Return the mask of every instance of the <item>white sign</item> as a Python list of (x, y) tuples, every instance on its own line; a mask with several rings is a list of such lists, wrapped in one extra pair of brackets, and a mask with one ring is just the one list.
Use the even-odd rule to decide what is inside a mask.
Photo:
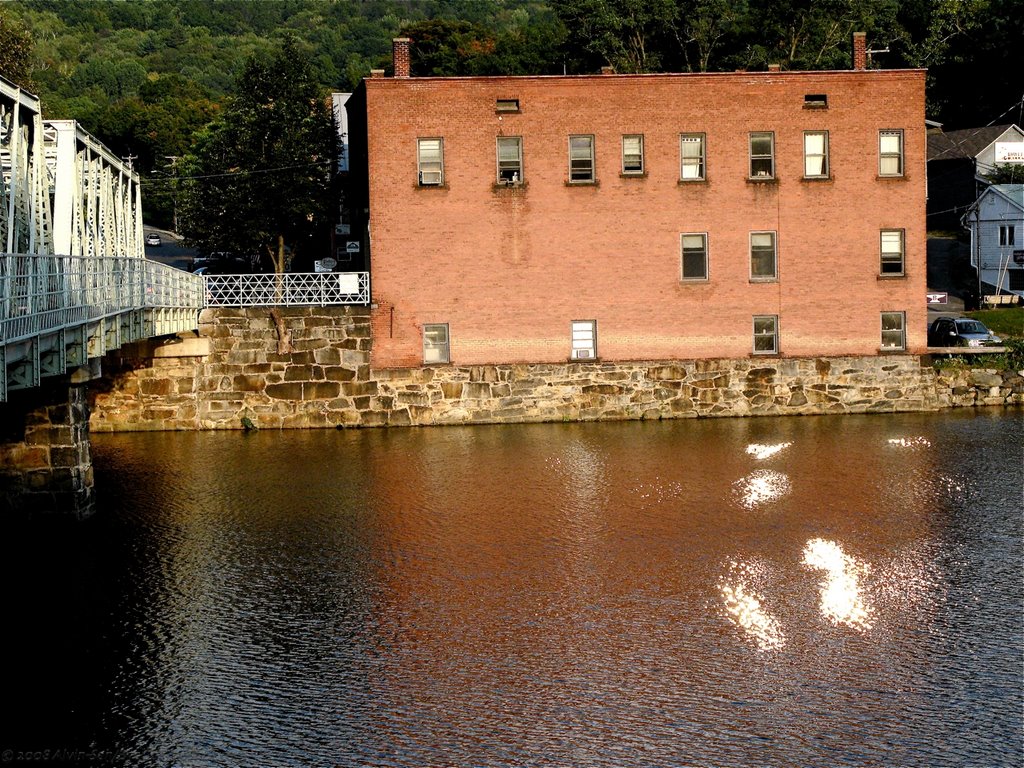
[(332, 271), (337, 264), (335, 259), (328, 257), (314, 262), (315, 272), (320, 273), (328, 273)]
[(360, 243), (357, 241), (348, 241), (346, 248), (347, 252), (352, 253), (360, 253)]
[(941, 305), (946, 305), (948, 301), (948, 293), (944, 292), (927, 293), (927, 303), (930, 305), (936, 304)]
[(995, 163), (1010, 163), (1017, 164), (1024, 163), (1024, 142), (995, 142)]

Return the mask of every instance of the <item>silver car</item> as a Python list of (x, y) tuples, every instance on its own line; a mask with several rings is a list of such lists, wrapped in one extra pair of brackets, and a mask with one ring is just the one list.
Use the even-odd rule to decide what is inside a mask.
[(1002, 339), (994, 334), (980, 321), (969, 318), (940, 317), (934, 321), (928, 331), (928, 346), (933, 347), (975, 347), (998, 346), (1002, 345)]

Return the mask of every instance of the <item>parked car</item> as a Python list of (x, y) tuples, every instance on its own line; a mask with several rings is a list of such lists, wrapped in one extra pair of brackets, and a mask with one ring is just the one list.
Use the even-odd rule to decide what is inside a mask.
[(994, 334), (980, 321), (968, 318), (940, 317), (933, 322), (928, 331), (928, 346), (933, 347), (955, 347), (960, 346), (973, 347), (996, 346), (1002, 345), (1002, 339)]
[(156, 233), (149, 233), (145, 238), (145, 244), (148, 246), (162, 246), (162, 241), (160, 235)]

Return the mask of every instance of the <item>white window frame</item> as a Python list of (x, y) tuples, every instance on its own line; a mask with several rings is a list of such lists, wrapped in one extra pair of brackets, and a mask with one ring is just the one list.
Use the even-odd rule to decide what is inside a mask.
[(903, 276), (905, 272), (905, 229), (881, 229), (880, 234), (880, 275)]
[[(680, 181), (704, 181), (706, 177), (706, 133), (684, 133), (679, 135), (680, 159)], [(697, 154), (689, 153), (683, 148), (697, 146)]]
[[(644, 138), (643, 134), (627, 134), (622, 136), (622, 175), (641, 175), (645, 174)], [(627, 144), (634, 145), (627, 149)]]
[[(589, 184), (596, 182), (596, 166), (595, 137), (591, 134), (575, 134), (568, 137), (569, 157), (569, 183), (574, 184)], [(574, 163), (586, 162), (589, 169), (586, 178), (576, 178), (574, 174), (579, 174), (579, 171), (574, 171)], [(574, 147), (574, 141), (587, 141), (588, 154), (584, 156), (578, 152), (583, 146)], [(578, 169), (584, 167), (577, 165)]]
[[(779, 328), (778, 315), (757, 315), (752, 317), (752, 327), (753, 331), (752, 338), (752, 354), (757, 355), (779, 355)], [(766, 331), (763, 327), (759, 329), (759, 325), (767, 322), (771, 323), (770, 330)], [(770, 341), (770, 348), (765, 346), (765, 341)]]
[[(901, 311), (888, 311), (880, 313), (880, 349), (887, 351), (902, 351), (906, 349), (906, 313)], [(887, 322), (892, 327), (887, 327)]]
[[(524, 181), (523, 166), (523, 140), (521, 136), (498, 136), (496, 142), (497, 183), (513, 185)], [(516, 156), (514, 160), (510, 160), (507, 155), (503, 160), (502, 151), (503, 143), (506, 147), (516, 147)]]
[[(709, 278), (708, 269), (708, 233), (680, 233), (680, 280), (684, 282), (707, 282)], [(697, 252), (693, 245), (694, 240), (699, 238), (701, 263), (703, 274), (699, 276), (687, 275), (687, 255), (695, 256)], [(692, 241), (688, 247), (687, 240)]]
[[(804, 131), (804, 178), (811, 179), (826, 179), (830, 177), (829, 149), (829, 131)], [(809, 140), (819, 136), (821, 140), (821, 148), (813, 148), (809, 146)]]
[(596, 320), (572, 320), (570, 329), (571, 335), (570, 360), (591, 360), (596, 359), (597, 345), (596, 347), (597, 337)]
[[(884, 129), (879, 131), (879, 163), (878, 170), (879, 176), (896, 178), (904, 176), (905, 161), (904, 156), (904, 133), (902, 129)], [(890, 166), (893, 160), (897, 165), (894, 171)], [(889, 146), (892, 139), (895, 139), (896, 147)]]
[[(778, 278), (778, 251), (777, 232), (773, 231), (751, 231), (749, 236), (750, 274), (750, 281), (765, 281), (763, 282), (776, 281)], [(761, 240), (764, 235), (770, 236), (772, 261), (772, 270), (771, 274), (763, 274), (755, 273), (755, 240)], [(765, 247), (758, 242), (757, 247), (759, 251), (758, 255), (763, 257), (765, 254)]]
[[(440, 137), (423, 137), (417, 139), (418, 186), (444, 186), (444, 140)], [(433, 159), (430, 144), (437, 142), (437, 160)]]
[[(756, 180), (771, 180), (775, 178), (775, 144), (773, 131), (756, 131), (748, 133), (749, 162), (749, 178)], [(769, 144), (769, 152), (765, 155), (762, 151), (755, 154), (754, 145), (756, 140), (762, 140), (767, 137)], [(767, 160), (769, 170), (765, 171), (759, 167)], [(755, 170), (755, 163), (760, 164)]]
[(450, 364), (450, 336), (448, 323), (432, 323), (423, 325), (422, 329), (423, 351), (424, 364)]

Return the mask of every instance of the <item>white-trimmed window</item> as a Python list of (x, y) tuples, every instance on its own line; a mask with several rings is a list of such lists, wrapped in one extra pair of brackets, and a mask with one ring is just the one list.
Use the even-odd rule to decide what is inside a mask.
[(903, 229), (885, 229), (880, 231), (880, 273), (884, 275), (904, 275), (904, 240), (905, 234)]
[(418, 174), (418, 182), (420, 186), (440, 186), (444, 184), (443, 163), (443, 138), (419, 138), (417, 142)]
[(999, 246), (1015, 245), (1015, 225), (1000, 225), (999, 230)]
[(759, 179), (771, 179), (775, 177), (774, 158), (774, 132), (750, 132), (749, 141), (750, 178)]
[(447, 323), (441, 324), (423, 324), (423, 358), (425, 364), (442, 364), (450, 362), (449, 327)]
[(570, 358), (576, 360), (596, 358), (596, 320), (573, 320), (571, 324), (571, 347)]
[(879, 135), (879, 176), (901, 177), (904, 173), (903, 140), (903, 130), (880, 130)]
[(515, 184), (523, 181), (523, 164), (522, 137), (515, 136), (511, 137), (497, 137), (497, 179), (499, 184)]
[(570, 182), (582, 183), (595, 181), (595, 168), (594, 135), (575, 135), (569, 137), (569, 178)]
[(805, 131), (804, 136), (804, 178), (829, 178), (829, 144), (827, 131)]
[(644, 172), (644, 141), (642, 135), (637, 134), (635, 135), (622, 135), (622, 173), (625, 175), (642, 175)]
[(772, 231), (750, 232), (750, 276), (752, 280), (776, 280), (778, 275), (777, 262), (776, 233)]
[(881, 312), (881, 348), (885, 350), (904, 350), (906, 345), (905, 334), (905, 312)]
[(680, 181), (705, 180), (705, 133), (697, 134), (680, 134)]
[(681, 247), (681, 280), (686, 281), (706, 281), (708, 277), (708, 262), (707, 239), (706, 233), (684, 233), (680, 235)]
[(778, 354), (779, 349), (778, 320), (778, 315), (753, 316), (753, 351), (754, 355), (763, 354)]

